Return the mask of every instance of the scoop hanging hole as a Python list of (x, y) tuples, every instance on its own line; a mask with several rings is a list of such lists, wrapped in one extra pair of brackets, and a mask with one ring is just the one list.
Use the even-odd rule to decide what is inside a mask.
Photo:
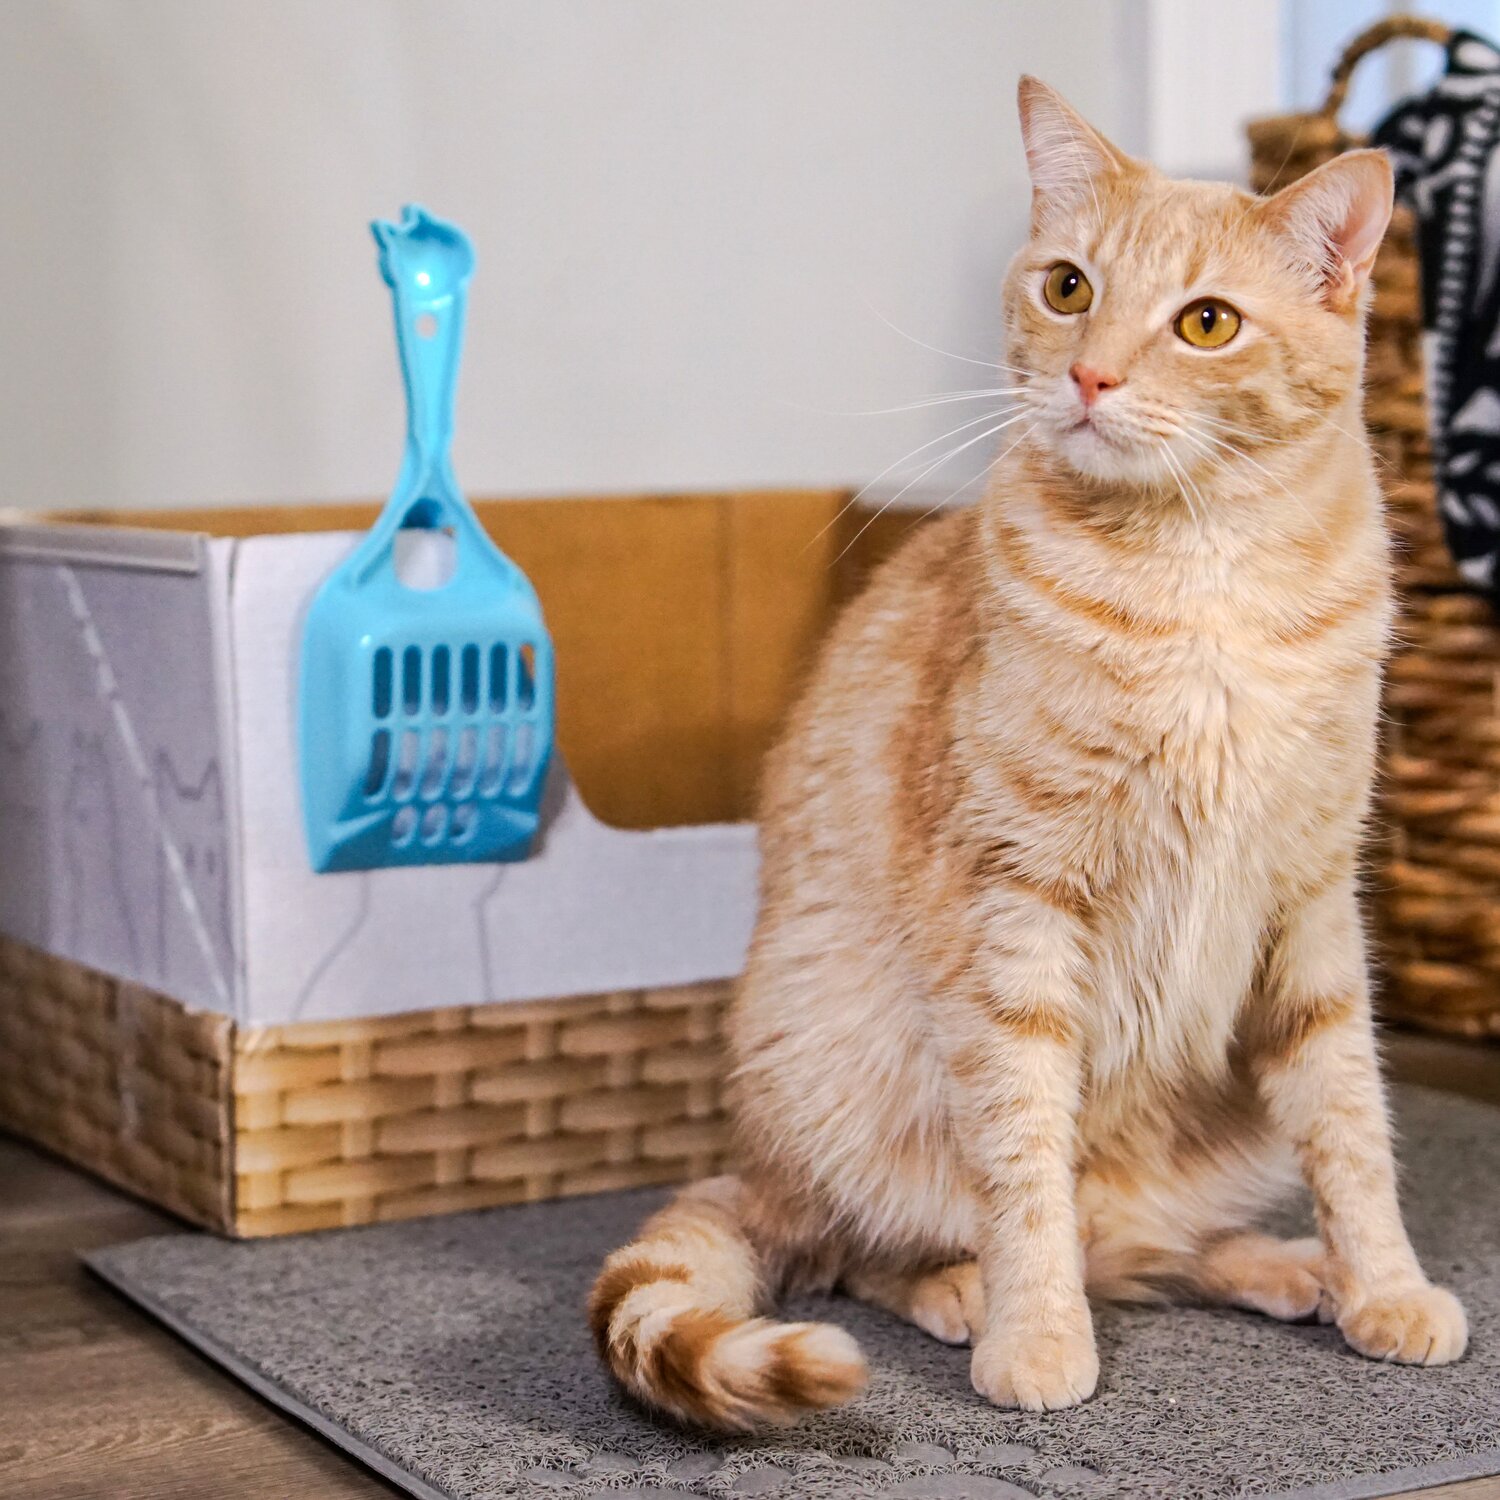
[(393, 564), (398, 581), (406, 588), (421, 592), (435, 591), (447, 585), (456, 574), (458, 558), (457, 539), (452, 527), (440, 527), (410, 519), (426, 502), (420, 502), (409, 514), (409, 521), (395, 534)]
[(432, 312), (425, 312), (418, 315), (415, 321), (415, 330), (418, 336), (423, 339), (430, 339), (435, 336), (438, 328), (438, 320)]

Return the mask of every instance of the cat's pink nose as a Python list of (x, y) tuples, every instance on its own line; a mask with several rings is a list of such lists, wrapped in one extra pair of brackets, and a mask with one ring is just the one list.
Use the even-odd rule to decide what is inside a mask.
[(1121, 377), (1081, 363), (1075, 363), (1070, 369), (1070, 376), (1078, 388), (1086, 408), (1091, 407), (1103, 391), (1116, 387), (1122, 383)]

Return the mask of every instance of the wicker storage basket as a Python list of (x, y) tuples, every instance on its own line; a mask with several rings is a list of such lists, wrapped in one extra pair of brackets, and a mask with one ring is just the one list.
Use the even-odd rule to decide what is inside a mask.
[[(1438, 1031), (1471, 1036), (1500, 1035), (1500, 627), (1489, 604), (1460, 581), (1443, 539), (1438, 514), (1424, 390), (1416, 226), (1409, 210), (1399, 205), (1372, 275), (1375, 291), (1369, 324), (1366, 418), (1381, 468), (1394, 540), (1401, 613), (1397, 648), (1389, 670), (1380, 840), (1374, 850), (1372, 892), (1387, 975), (1383, 1002), (1388, 1014)], [(1330, 92), (1319, 111), (1254, 121), (1249, 128), (1254, 188), (1271, 192), (1363, 141), (1342, 128), (1338, 119), (1354, 68), (1369, 53), (1399, 37), (1445, 43), (1450, 29), (1436, 21), (1401, 15), (1377, 24), (1350, 43), (1333, 72)]]

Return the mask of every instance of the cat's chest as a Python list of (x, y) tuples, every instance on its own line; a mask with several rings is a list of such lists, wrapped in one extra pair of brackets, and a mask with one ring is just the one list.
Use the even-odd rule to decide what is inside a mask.
[(1197, 830), (1192, 836), (1137, 849), (1138, 856), (1115, 895), (1096, 912), (1089, 943), (1089, 1013), (1092, 1023), (1091, 1060), (1101, 1078), (1125, 1079), (1143, 1068), (1149, 1073), (1167, 1061), (1176, 1066), (1190, 1059), (1190, 1072), (1216, 1073), (1227, 1056), (1240, 1006), (1253, 985), (1268, 925), (1274, 920), (1276, 873), (1283, 854), (1249, 821), (1232, 827)]
[(1283, 801), (1289, 785), (1300, 785), (1314, 792), (1333, 765), (1331, 728), (1354, 729), (1364, 694), (1349, 691), (1352, 673), (1363, 676), (1358, 657), (1319, 660), (1300, 657), (1255, 640), (1204, 633), (1173, 643), (1144, 663), (1117, 705), (1121, 720), (1132, 728), (1140, 764), (1161, 792), (1205, 813), (1216, 807), (1230, 820), (1262, 804)]
[(1195, 1058), (1202, 1068), (1215, 1069), (1226, 1055), (1238, 1009), (1253, 982), (1265, 938), (1289, 882), (1322, 852), (1309, 847), (1308, 830), (1326, 826), (1325, 811), (1340, 806), (1361, 776), (1357, 736), (1347, 740), (1364, 710), (1314, 673), (1271, 670), (1241, 653), (1212, 647), (1185, 657), (1135, 698), (1137, 759), (1125, 771), (1131, 794), (1115, 803), (1124, 812), (1107, 839), (1108, 898), (1095, 916), (1093, 967), (1099, 1061), (1106, 1074), (1148, 1065), (1153, 1058)]

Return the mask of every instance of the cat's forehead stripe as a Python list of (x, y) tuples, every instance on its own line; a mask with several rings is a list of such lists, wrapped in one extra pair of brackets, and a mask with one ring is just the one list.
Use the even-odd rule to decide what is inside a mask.
[(1103, 271), (1112, 274), (1118, 290), (1132, 278), (1189, 287), (1223, 271), (1233, 258), (1234, 232), (1243, 222), (1239, 204), (1214, 196), (1211, 201), (1199, 201), (1174, 192), (1112, 206), (1114, 211), (1087, 223), (1084, 254)]

